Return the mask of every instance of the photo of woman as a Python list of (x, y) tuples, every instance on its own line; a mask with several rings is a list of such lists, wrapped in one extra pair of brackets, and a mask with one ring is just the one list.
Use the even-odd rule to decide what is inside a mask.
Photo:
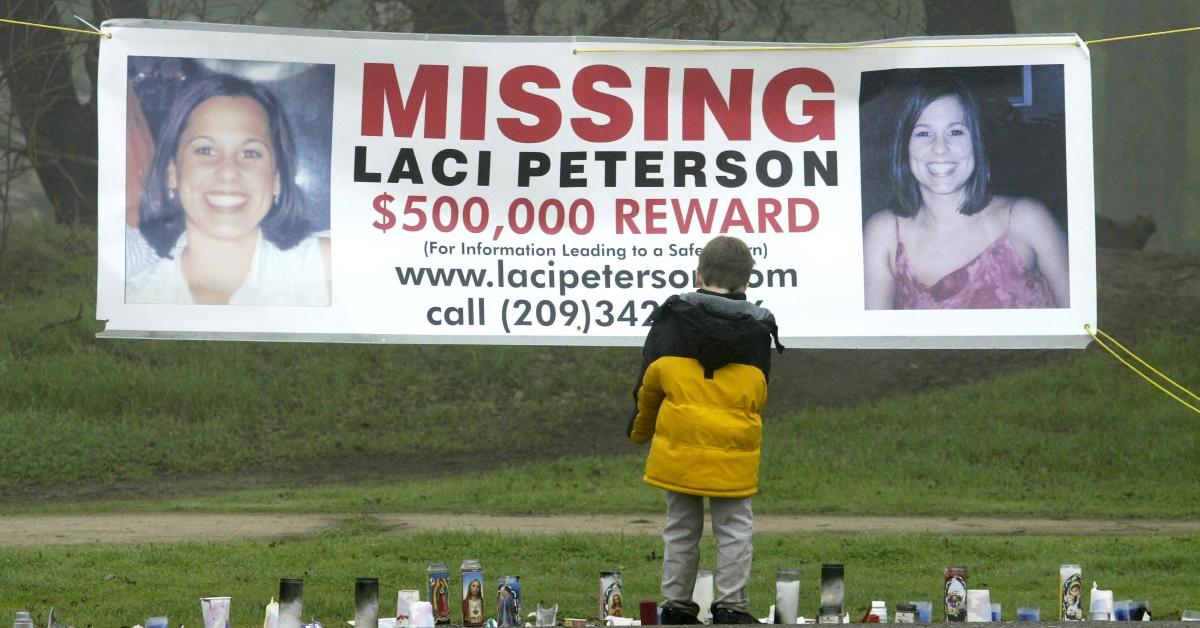
[[(968, 82), (970, 67), (958, 72), (934, 70), (894, 72), (887, 80), (905, 79), (886, 155), (887, 196), (884, 207), (868, 209), (867, 170), (869, 132), (864, 131), (864, 293), (866, 309), (998, 309), (1070, 307), (1070, 298), (1066, 234), (1049, 208), (1037, 197), (997, 193), (979, 101)], [(1062, 187), (1061, 181), (1049, 185)]]
[(152, 158), (137, 205), (137, 228), (130, 248), (138, 248), (138, 237), (154, 252), (146, 263), (127, 269), (126, 301), (130, 303), (327, 306), (331, 303), (330, 238), (315, 223), (305, 191), (297, 184), (297, 153), (295, 131), (279, 99), (261, 83), (223, 72), (196, 72), (186, 77), (158, 126)]

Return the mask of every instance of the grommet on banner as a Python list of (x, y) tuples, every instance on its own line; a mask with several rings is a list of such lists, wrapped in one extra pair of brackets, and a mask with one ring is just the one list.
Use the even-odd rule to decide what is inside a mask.
[(1163, 380), (1200, 402), (1200, 397), (1153, 367), (1109, 335), (1101, 330), (1097, 329), (1093, 332), (1090, 324), (1085, 324), (1084, 329), (1096, 342), (1116, 359), (1128, 368), (1167, 395), (1195, 413), (1200, 414), (1200, 408), (1194, 406), (1170, 391), (1160, 384), (1152, 379), (1115, 352), (1105, 341), (1110, 342), (1141, 365)]
[[(89, 24), (93, 30), (88, 30), (66, 27), (36, 23), (15, 20), (4, 18), (0, 18), (0, 23), (62, 31), (105, 37), (111, 39), (112, 37), (111, 33), (104, 32)], [(77, 19), (83, 20), (76, 15)]]

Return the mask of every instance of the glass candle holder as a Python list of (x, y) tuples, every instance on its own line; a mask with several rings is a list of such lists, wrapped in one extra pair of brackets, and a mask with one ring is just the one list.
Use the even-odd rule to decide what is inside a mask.
[(279, 614), (277, 628), (300, 628), (302, 624), (303, 604), (303, 579), (282, 578), (279, 584)]
[(830, 607), (836, 610), (832, 613), (841, 616), (844, 606), (844, 584), (845, 570), (843, 564), (835, 563), (824, 563), (821, 567), (820, 607)]
[(497, 583), (496, 619), (498, 626), (507, 628), (511, 627), (516, 628), (522, 626), (522, 618), (520, 600), (521, 592), (520, 577), (513, 575), (499, 576)]
[(834, 606), (820, 606), (817, 619), (817, 623), (824, 624), (839, 624), (843, 623), (842, 609)]
[(482, 627), (486, 622), (486, 612), (484, 594), (484, 575), (480, 561), (473, 558), (468, 558), (461, 563), (461, 587), (462, 591), (461, 602), (463, 622), (463, 626), (470, 628)]
[(800, 585), (800, 573), (798, 569), (792, 568), (782, 568), (777, 571), (776, 586), (776, 595), (774, 624), (795, 624), (798, 617), (798, 612)]
[(621, 571), (600, 571), (599, 580), (599, 594), (598, 599), (599, 617), (602, 622), (611, 617), (623, 617), (623, 576)]
[(433, 562), (428, 565), (426, 570), (427, 580), (427, 600), (431, 605), (435, 625), (450, 625), (449, 578), (449, 568), (445, 562)]
[(659, 622), (659, 610), (656, 599), (644, 599), (639, 602), (639, 613), (641, 622), (643, 626), (652, 625), (657, 625)]
[(913, 624), (918, 623), (918, 610), (916, 604), (912, 603), (898, 603), (895, 608), (894, 623), (901, 624)]
[(379, 582), (377, 578), (357, 578), (355, 585), (355, 626), (361, 628), (378, 628), (379, 612)]
[(918, 617), (917, 616), (918, 623), (925, 624), (931, 623), (932, 619), (932, 602), (927, 600), (921, 600), (910, 602), (916, 606)]
[(540, 602), (536, 607), (535, 626), (540, 627), (554, 627), (557, 623), (557, 617), (558, 605), (555, 604), (545, 608)]

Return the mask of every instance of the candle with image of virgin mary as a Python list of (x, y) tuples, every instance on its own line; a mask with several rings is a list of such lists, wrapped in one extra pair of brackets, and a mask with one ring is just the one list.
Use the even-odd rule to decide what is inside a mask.
[(1060, 585), (1059, 589), (1060, 601), (1060, 621), (1080, 621), (1084, 620), (1082, 608), (1082, 592), (1081, 569), (1080, 565), (1067, 564), (1060, 567)]
[(434, 621), (436, 625), (450, 625), (449, 582), (449, 572), (446, 563), (442, 562), (429, 563), (427, 569), (428, 589), (428, 598), (433, 610)]
[(967, 614), (967, 589), (968, 571), (966, 566), (947, 566), (944, 571), (945, 617), (946, 622), (965, 622)]
[(521, 616), (520, 603), (521, 589), (519, 576), (501, 576), (498, 580), (496, 614), (497, 625), (503, 627), (521, 627)]

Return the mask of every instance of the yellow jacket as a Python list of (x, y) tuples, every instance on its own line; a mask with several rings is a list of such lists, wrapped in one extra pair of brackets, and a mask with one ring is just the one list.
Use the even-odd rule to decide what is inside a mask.
[(718, 295), (702, 291), (668, 299), (657, 311), (643, 351), (643, 370), (635, 392), (637, 409), (626, 433), (635, 444), (652, 440), (643, 480), (648, 484), (680, 493), (723, 498), (740, 498), (756, 494), (762, 429), (761, 412), (767, 398), (771, 338), (778, 334), (771, 312), (745, 301), (744, 294)]

